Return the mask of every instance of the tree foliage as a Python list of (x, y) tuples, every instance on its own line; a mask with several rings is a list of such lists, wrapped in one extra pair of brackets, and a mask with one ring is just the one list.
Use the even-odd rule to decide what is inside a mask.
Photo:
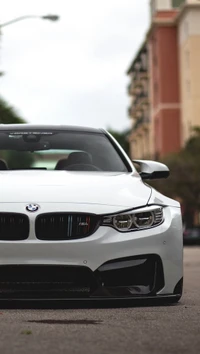
[[(32, 165), (33, 158), (30, 153), (5, 150), (4, 151), (0, 151), (0, 158), (1, 158), (5, 159), (10, 169), (11, 168), (27, 168)], [(0, 96), (0, 124), (14, 124), (25, 123), (25, 122), (19, 115), (13, 107), (9, 104), (2, 98)]]
[(170, 155), (161, 161), (170, 168), (170, 176), (167, 181), (163, 180), (156, 181), (153, 185), (160, 191), (166, 195), (173, 198), (177, 199), (181, 201), (185, 211), (194, 212), (194, 209), (200, 211), (200, 128), (194, 128), (193, 132), (193, 136), (189, 139), (184, 148), (178, 153)]
[(25, 122), (18, 114), (13, 107), (9, 104), (1, 97), (0, 98), (0, 123), (3, 124), (12, 124), (25, 123)]

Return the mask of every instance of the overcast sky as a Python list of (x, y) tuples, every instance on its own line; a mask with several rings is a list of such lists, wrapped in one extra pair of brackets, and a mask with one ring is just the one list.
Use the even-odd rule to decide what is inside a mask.
[(15, 107), (24, 119), (31, 123), (83, 125), (108, 128), (119, 130), (129, 127), (130, 123), (127, 114), (129, 99), (126, 92), (126, 88), (129, 80), (125, 73), (141, 43), (147, 30), (149, 22), (149, 0), (28, 0), (6, 0), (1, 2), (0, 24), (19, 16), (30, 15), (57, 14), (61, 17), (60, 21), (55, 23), (38, 19), (25, 20), (9, 26), (2, 29), (0, 49), (0, 71), (5, 71), (5, 76), (0, 78), (0, 94)]

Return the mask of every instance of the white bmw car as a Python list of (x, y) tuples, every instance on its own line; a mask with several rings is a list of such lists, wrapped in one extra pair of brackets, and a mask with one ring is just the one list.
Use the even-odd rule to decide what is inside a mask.
[(69, 126), (37, 126), (22, 124), (20, 125), (0, 125), (0, 299), (101, 299), (105, 300), (134, 299), (161, 299), (167, 302), (177, 302), (182, 295), (183, 275), (182, 223), (179, 203), (162, 195), (143, 181), (150, 179), (168, 177), (169, 171), (165, 165), (151, 161), (134, 161), (140, 165), (141, 173), (137, 172), (132, 162), (112, 136), (104, 130)]

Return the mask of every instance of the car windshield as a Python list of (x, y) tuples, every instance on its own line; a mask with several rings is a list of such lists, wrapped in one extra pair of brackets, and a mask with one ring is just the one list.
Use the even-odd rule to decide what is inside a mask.
[(62, 170), (87, 171), (104, 171), (127, 172), (131, 170), (129, 164), (115, 145), (104, 133), (98, 132), (93, 132), (62, 130), (20, 130), (0, 131), (0, 170), (27, 169)]

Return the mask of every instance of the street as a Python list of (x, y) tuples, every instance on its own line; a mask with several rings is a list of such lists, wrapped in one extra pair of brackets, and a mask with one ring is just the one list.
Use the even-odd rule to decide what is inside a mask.
[(95, 353), (114, 354), (131, 353), (139, 354), (146, 353), (188, 353), (200, 353), (200, 247), (186, 247), (184, 251), (185, 272), (184, 277), (184, 296), (179, 304), (167, 306), (140, 306), (120, 308), (82, 308), (48, 309), (9, 309), (1, 308), (0, 313), (0, 353), (9, 354), (46, 353), (50, 354), (61, 353)]

